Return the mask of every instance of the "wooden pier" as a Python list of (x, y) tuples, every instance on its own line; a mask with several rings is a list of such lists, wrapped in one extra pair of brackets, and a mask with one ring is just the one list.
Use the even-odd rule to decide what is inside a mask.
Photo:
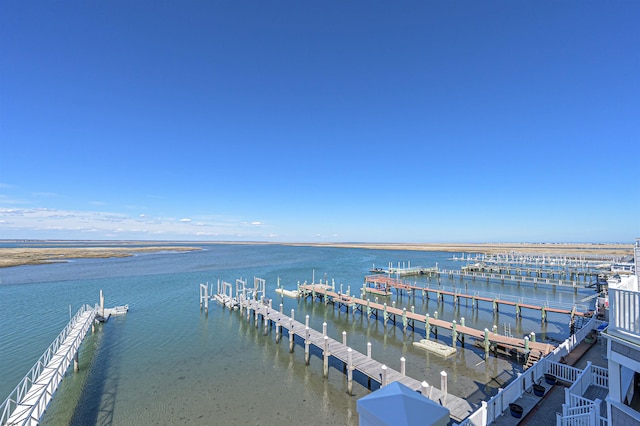
[(379, 317), (379, 313), (382, 313), (382, 319), (385, 325), (389, 320), (396, 324), (397, 318), (401, 319), (405, 330), (409, 327), (415, 330), (415, 323), (424, 324), (427, 340), (432, 333), (437, 338), (438, 328), (451, 331), (452, 345), (455, 349), (458, 340), (463, 346), (466, 335), (483, 342), (485, 353), (489, 354), (491, 346), (495, 350), (502, 348), (516, 351), (523, 354), (534, 352), (545, 356), (554, 349), (552, 345), (535, 341), (535, 333), (523, 339), (500, 335), (487, 329), (479, 330), (465, 326), (464, 321), (459, 324), (454, 321), (450, 322), (438, 319), (436, 314), (433, 318), (426, 314), (421, 314), (370, 301), (343, 294), (336, 293), (329, 285), (315, 284), (299, 286), (304, 298), (311, 295), (312, 299), (319, 298), (323, 299), (325, 304), (331, 303), (335, 306), (345, 307), (348, 313), (350, 308), (352, 312), (359, 311), (364, 315)]
[(455, 276), (461, 279), (470, 279), (474, 281), (478, 279), (486, 280), (486, 282), (495, 281), (514, 283), (518, 285), (525, 284), (533, 285), (535, 289), (538, 285), (551, 286), (558, 289), (572, 289), (575, 293), (580, 288), (585, 288), (588, 283), (581, 283), (576, 280), (563, 280), (548, 278), (543, 278), (527, 276), (502, 274), (482, 272), (474, 272), (458, 270), (452, 270), (441, 269), (425, 275), (430, 277), (446, 275), (452, 280)]
[(400, 359), (400, 371), (395, 370), (371, 358), (371, 345), (368, 345), (367, 356), (346, 346), (346, 333), (343, 333), (343, 342), (338, 341), (326, 335), (326, 322), (322, 333), (308, 327), (308, 315), (306, 325), (294, 320), (294, 310), (290, 317), (280, 311), (272, 309), (269, 303), (248, 299), (240, 296), (240, 313), (250, 322), (252, 313), (256, 327), (262, 323), (266, 335), (271, 327), (276, 327), (276, 341), (279, 342), (283, 334), (282, 330), (287, 330), (289, 338), (289, 349), (293, 353), (295, 345), (295, 335), (299, 336), (304, 341), (305, 355), (305, 362), (309, 365), (310, 357), (310, 346), (313, 345), (322, 351), (324, 377), (328, 375), (329, 357), (334, 357), (343, 363), (343, 369), (348, 379), (348, 392), (352, 394), (353, 371), (357, 371), (367, 377), (369, 382), (373, 380), (383, 386), (395, 381), (399, 382), (435, 401), (449, 409), (451, 418), (457, 422), (461, 421), (473, 412), (475, 408), (467, 401), (446, 392), (446, 372), (441, 373), (443, 378), (444, 389), (439, 389), (424, 382), (421, 382), (406, 375), (404, 369), (405, 358)]
[(438, 301), (443, 301), (445, 296), (451, 297), (454, 304), (459, 304), (461, 299), (466, 299), (472, 301), (472, 308), (477, 309), (479, 301), (492, 303), (494, 312), (499, 312), (499, 305), (514, 306), (517, 318), (522, 316), (522, 309), (536, 310), (541, 312), (541, 320), (546, 321), (547, 317), (547, 313), (551, 312), (570, 315), (571, 321), (576, 316), (591, 316), (594, 312), (581, 312), (577, 310), (575, 306), (571, 309), (564, 309), (541, 305), (537, 305), (509, 300), (503, 300), (493, 296), (493, 298), (484, 296), (467, 294), (444, 290), (437, 288), (424, 287), (410, 284), (398, 279), (380, 275), (365, 276), (365, 282), (363, 287), (363, 291), (375, 284), (376, 288), (384, 289), (389, 294), (391, 289), (395, 289), (401, 293), (408, 292), (412, 293), (419, 292), (428, 299), (430, 295), (435, 295)]

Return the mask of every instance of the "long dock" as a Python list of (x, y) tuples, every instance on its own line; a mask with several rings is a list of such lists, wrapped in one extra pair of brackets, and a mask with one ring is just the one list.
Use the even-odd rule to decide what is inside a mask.
[(460, 343), (464, 344), (464, 336), (469, 336), (484, 342), (485, 352), (489, 352), (490, 346), (512, 349), (522, 353), (538, 352), (542, 355), (546, 355), (554, 349), (553, 345), (534, 341), (528, 338), (520, 339), (501, 335), (484, 330), (479, 330), (465, 326), (463, 322), (459, 324), (438, 319), (437, 317), (432, 318), (427, 314), (421, 314), (370, 301), (347, 295), (336, 293), (329, 285), (315, 284), (299, 286), (303, 296), (320, 297), (324, 298), (325, 304), (330, 302), (339, 306), (344, 306), (348, 309), (357, 310), (368, 316), (374, 315), (377, 319), (380, 311), (384, 323), (391, 319), (395, 325), (397, 317), (401, 318), (405, 329), (410, 326), (413, 330), (415, 323), (424, 324), (427, 338), (433, 333), (437, 338), (437, 329), (444, 329), (452, 332), (452, 346), (455, 347), (459, 337)]
[(537, 305), (530, 303), (523, 303), (518, 301), (501, 299), (497, 297), (490, 297), (474, 294), (467, 294), (434, 288), (413, 285), (398, 279), (380, 275), (365, 276), (364, 291), (372, 284), (377, 288), (390, 289), (395, 289), (400, 292), (406, 291), (415, 293), (417, 291), (421, 293), (423, 297), (429, 298), (430, 293), (435, 295), (438, 301), (443, 301), (445, 296), (450, 296), (455, 304), (459, 303), (460, 299), (466, 299), (472, 301), (472, 308), (477, 308), (480, 301), (492, 303), (494, 312), (498, 312), (500, 305), (514, 306), (518, 317), (522, 317), (522, 309), (536, 310), (541, 312), (541, 320), (546, 321), (548, 312), (570, 315), (572, 321), (575, 316), (590, 316), (594, 313), (586, 311), (578, 311), (575, 305), (570, 309), (566, 309), (542, 305)]
[(470, 279), (472, 280), (483, 279), (488, 282), (491, 280), (496, 281), (514, 283), (519, 285), (524, 284), (530, 284), (536, 287), (540, 285), (546, 286), (550, 286), (561, 289), (571, 289), (576, 293), (579, 288), (583, 288), (587, 287), (586, 283), (581, 283), (576, 280), (565, 280), (546, 278), (541, 278), (537, 277), (491, 273), (483, 272), (474, 272), (458, 270), (452, 270), (441, 269), (425, 274), (428, 276), (441, 276), (445, 275), (451, 278), (457, 277), (461, 279)]
[(0, 425), (37, 425), (58, 386), (62, 380), (73, 359), (74, 369), (78, 369), (78, 349), (94, 320), (99, 308), (84, 305), (71, 320), (65, 328), (19, 384), (0, 407)]
[[(392, 382), (397, 381), (439, 403), (449, 409), (451, 418), (458, 422), (469, 416), (474, 411), (474, 407), (465, 400), (454, 395), (448, 394), (445, 389), (439, 389), (419, 381), (404, 374), (404, 359), (401, 359), (401, 371), (395, 370), (371, 358), (370, 353), (365, 355), (348, 347), (344, 342), (340, 342), (326, 335), (326, 328), (322, 333), (311, 328), (307, 324), (303, 324), (277, 310), (272, 309), (270, 304), (240, 297), (240, 313), (250, 321), (252, 311), (256, 327), (258, 327), (260, 322), (258, 317), (262, 316), (266, 334), (270, 325), (276, 327), (276, 342), (282, 334), (280, 329), (288, 330), (290, 351), (293, 352), (296, 334), (304, 340), (305, 352), (305, 362), (309, 364), (310, 348), (311, 344), (320, 349), (323, 355), (323, 375), (328, 376), (328, 363), (329, 357), (334, 357), (342, 362), (349, 381), (349, 392), (351, 393), (352, 372), (356, 370), (372, 380), (378, 382), (382, 386)], [(444, 382), (446, 387), (446, 372)], [(246, 309), (246, 314), (242, 313)]]

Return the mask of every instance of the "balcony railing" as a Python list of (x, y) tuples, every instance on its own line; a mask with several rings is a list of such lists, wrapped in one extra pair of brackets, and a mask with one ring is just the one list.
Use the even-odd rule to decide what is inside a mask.
[(617, 335), (622, 338), (627, 340), (631, 340), (640, 345), (640, 292), (621, 289), (614, 289), (609, 289), (610, 311), (610, 320), (608, 332), (613, 335)]

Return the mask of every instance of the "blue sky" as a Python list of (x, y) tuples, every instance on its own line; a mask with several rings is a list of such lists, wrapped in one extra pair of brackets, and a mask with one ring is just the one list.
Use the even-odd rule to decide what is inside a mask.
[(630, 242), (640, 235), (638, 159), (640, 152), (640, 3), (633, 1), (496, 1), (348, 2), (248, 1), (185, 1), (36, 2), (0, 1), (0, 238), (424, 242), (552, 241), (557, 242)]

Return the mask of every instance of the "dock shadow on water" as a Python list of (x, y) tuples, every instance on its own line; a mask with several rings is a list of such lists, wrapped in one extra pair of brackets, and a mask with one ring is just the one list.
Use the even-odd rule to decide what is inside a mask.
[(94, 332), (83, 344), (80, 354), (80, 370), (75, 372), (70, 368), (57, 393), (42, 419), (41, 425), (112, 425), (118, 388), (117, 359), (117, 351), (112, 350), (119, 341), (118, 337), (124, 324), (114, 324), (113, 322), (126, 321), (126, 318), (119, 318), (108, 323), (97, 324)]

